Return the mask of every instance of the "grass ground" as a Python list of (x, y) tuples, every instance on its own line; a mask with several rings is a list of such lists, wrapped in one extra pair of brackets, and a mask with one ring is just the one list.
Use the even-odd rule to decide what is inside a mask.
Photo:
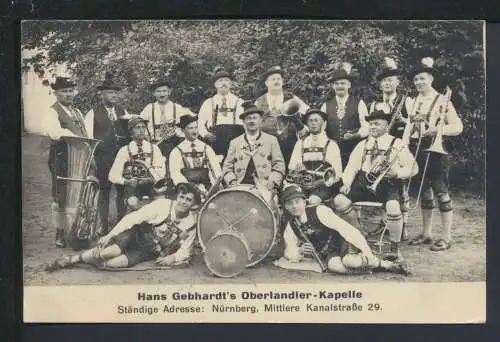
[[(382, 273), (367, 275), (345, 276), (297, 271), (289, 271), (277, 268), (269, 262), (264, 262), (251, 269), (247, 269), (236, 278), (222, 280), (211, 275), (204, 265), (200, 256), (195, 257), (192, 267), (184, 269), (117, 272), (100, 271), (89, 268), (77, 268), (64, 270), (54, 273), (46, 273), (43, 269), (44, 264), (66, 253), (71, 253), (70, 249), (59, 249), (54, 246), (55, 232), (51, 227), (50, 210), (50, 177), (47, 165), (48, 149), (49, 143), (47, 139), (32, 135), (25, 135), (22, 140), (23, 183), (22, 188), (23, 212), (23, 235), (24, 277), (25, 285), (99, 285), (122, 284), (188, 284), (247, 283), (307, 283), (369, 281), (374, 282), (382, 281), (409, 282), (445, 282), (484, 281), (486, 260), (485, 230), (486, 226), (485, 216), (486, 208), (484, 200), (473, 195), (461, 193), (452, 193), (455, 209), (453, 236), (454, 243), (452, 249), (444, 252), (432, 252), (426, 247), (403, 246), (403, 253), (411, 268), (413, 275), (409, 277)], [(418, 210), (410, 212), (409, 232), (410, 236), (416, 236), (421, 220)], [(439, 234), (440, 224), (437, 216), (434, 223), (434, 231)]]

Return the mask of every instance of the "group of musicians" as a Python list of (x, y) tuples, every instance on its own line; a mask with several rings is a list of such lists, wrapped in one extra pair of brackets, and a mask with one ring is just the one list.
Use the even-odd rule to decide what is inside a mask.
[[(220, 188), (241, 184), (255, 185), (274, 209), (283, 211), (280, 234), (284, 245), (283, 257), (294, 263), (315, 254), (321, 256), (328, 270), (338, 273), (347, 273), (357, 269), (382, 269), (408, 274), (400, 248), (401, 241), (407, 239), (405, 226), (408, 218), (408, 180), (423, 171), (421, 205), (423, 230), (408, 243), (414, 245), (429, 245), (432, 252), (450, 249), (453, 209), (448, 188), (450, 154), (424, 153), (437, 139), (460, 134), (464, 127), (449, 98), (435, 90), (432, 85), (436, 71), (433, 59), (426, 56), (413, 70), (410, 76), (418, 94), (414, 99), (399, 92), (401, 72), (393, 58), (386, 58), (376, 77), (380, 84), (381, 96), (369, 105), (349, 92), (355, 77), (350, 63), (339, 63), (332, 77), (333, 95), (318, 109), (311, 108), (295, 95), (283, 89), (285, 72), (279, 67), (272, 67), (262, 75), (268, 91), (254, 101), (244, 101), (232, 93), (232, 74), (218, 67), (212, 75), (217, 94), (204, 101), (198, 115), (169, 99), (173, 84), (161, 79), (150, 86), (155, 102), (148, 104), (139, 115), (131, 115), (117, 103), (120, 86), (107, 78), (97, 89), (102, 101), (85, 115), (73, 106), (75, 84), (68, 79), (58, 77), (52, 85), (58, 101), (44, 114), (43, 129), (52, 140), (49, 161), (53, 185), (53, 223), (56, 229), (56, 246), (65, 246), (63, 213), (65, 197), (55, 175), (63, 173), (66, 163), (63, 136), (81, 136), (100, 140), (95, 155), (95, 167), (101, 190), (99, 194), (100, 239), (96, 247), (55, 261), (48, 269), (59, 269), (78, 263), (93, 263), (110, 267), (129, 267), (145, 260), (156, 260), (157, 264), (170, 266), (189, 263), (195, 238), (196, 209)], [(381, 202), (385, 210), (384, 218), (391, 245), (390, 252), (382, 258), (374, 255), (367, 243), (352, 204), (359, 201)], [(131, 176), (126, 163), (138, 159), (156, 176), (150, 181)], [(109, 231), (109, 195), (112, 184), (116, 188), (118, 223)], [(444, 233), (436, 240), (432, 233), (432, 221), (436, 197)], [(312, 175), (313, 179), (306, 188), (297, 178)], [(157, 179), (167, 179), (167, 186), (158, 188)], [(155, 200), (141, 207), (140, 202), (148, 198)]]

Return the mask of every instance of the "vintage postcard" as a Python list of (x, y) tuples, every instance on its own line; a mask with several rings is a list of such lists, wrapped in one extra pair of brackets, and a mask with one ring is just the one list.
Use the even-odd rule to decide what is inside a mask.
[(21, 22), (22, 125), (24, 322), (269, 322), (340, 323), (482, 323), (486, 321), (486, 241), (485, 148), (486, 107), (485, 22), (479, 21), (170, 20), (166, 21), (43, 20)]

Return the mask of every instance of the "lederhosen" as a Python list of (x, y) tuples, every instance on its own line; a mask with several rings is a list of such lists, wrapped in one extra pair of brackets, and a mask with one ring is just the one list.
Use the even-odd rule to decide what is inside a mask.
[[(227, 108), (224, 110), (215, 105), (213, 96), (211, 99), (212, 115), (212, 128), (216, 137), (216, 141), (212, 143), (205, 142), (212, 147), (216, 155), (226, 155), (228, 151), (230, 142), (235, 138), (239, 136), (245, 132), (242, 125), (236, 123), (236, 112), (238, 103), (238, 99), (237, 99), (233, 108)], [(222, 115), (227, 115), (228, 112), (233, 115), (233, 124), (217, 124), (219, 113), (225, 113)]]
[[(264, 111), (262, 126), (262, 131), (277, 137), (285, 161), (285, 165), (288, 165), (295, 145), (298, 139), (297, 134), (298, 132), (296, 126), (291, 119), (283, 117), (281, 112), (277, 111), (271, 111), (267, 98), (267, 93), (256, 99), (256, 106)], [(293, 99), (294, 95), (288, 92), (284, 92), (283, 102)]]
[[(406, 123), (400, 121), (396, 121), (393, 126), (389, 132), (389, 134), (393, 136), (401, 139), (403, 135)], [(403, 96), (402, 94), (398, 94), (395, 99), (391, 111), (391, 119), (395, 114), (396, 108), (399, 102), (402, 100)], [(379, 98), (371, 103), (369, 112), (371, 113), (375, 110), (375, 105), (379, 103), (384, 103), (383, 98)], [(401, 114), (403, 118), (408, 118), (408, 114), (404, 103), (401, 110)]]
[[(326, 161), (326, 156), (331, 139), (327, 139), (325, 146), (321, 147), (304, 147), (305, 139), (311, 136), (302, 139), (301, 152), (301, 161), (307, 170), (317, 170), (321, 165), (320, 171), (324, 170), (328, 167), (331, 167), (332, 165)], [(314, 195), (312, 194), (319, 196), (323, 201), (328, 199), (332, 197), (333, 193), (333, 188), (329, 187), (324, 184), (316, 186), (312, 189), (303, 189), (306, 193), (307, 196)], [(322, 160), (311, 160), (305, 161), (303, 156), (307, 153), (311, 153), (314, 152), (318, 152), (322, 153)]]
[[(430, 153), (429, 159), (422, 189), (422, 194), (432, 188), (435, 193), (448, 193), (449, 189), (449, 173), (451, 162), (450, 154), (446, 155), (438, 153)], [(420, 151), (416, 157), (419, 168), (419, 174), (416, 180), (411, 182), (414, 184), (421, 184), (421, 176), (425, 166), (425, 162), (428, 154), (425, 150), (431, 146), (435, 138), (436, 137), (422, 137)], [(432, 103), (425, 117), (428, 121), (436, 105), (441, 94), (437, 94)], [(446, 139), (446, 136), (443, 136), (443, 142), (445, 150), (451, 151), (451, 146), (450, 141)], [(415, 155), (418, 139), (411, 139), (411, 149), (414, 154)], [(439, 121), (435, 124), (438, 125)]]
[(344, 134), (348, 132), (355, 133), (359, 130), (361, 126), (358, 109), (361, 98), (350, 95), (349, 96), (345, 105), (345, 114), (342, 119), (339, 119), (337, 114), (338, 106), (335, 94), (331, 99), (326, 102), (327, 123), (326, 128), (326, 132), (327, 136), (338, 144), (340, 151), (342, 162), (342, 168), (346, 167), (350, 155), (356, 146), (361, 140), (361, 138), (357, 138), (349, 140), (344, 140)]
[[(162, 123), (156, 124), (155, 119), (155, 101), (152, 104), (152, 119), (153, 133), (152, 131), (153, 136), (153, 140), (159, 148), (166, 161), (166, 178), (170, 178), (169, 168), (168, 161), (171, 151), (184, 139), (175, 135), (171, 137), (160, 142), (159, 141), (161, 137), (157, 137), (156, 132), (157, 129), (161, 129), (163, 125), (166, 125), (166, 123)], [(173, 106), (173, 124), (175, 128), (177, 121), (177, 113), (176, 106), (174, 102), (172, 102)]]
[[(153, 179), (150, 183), (138, 184), (134, 187), (130, 186), (125, 186), (125, 197), (127, 198), (131, 196), (135, 196), (141, 199), (141, 197), (146, 196), (152, 197), (152, 193)], [(127, 150), (129, 155), (129, 160), (140, 160), (146, 163), (146, 158), (151, 158), (149, 166), (153, 165), (154, 155), (153, 144), (149, 144), (151, 150), (150, 152), (144, 151), (142, 153), (132, 154), (130, 147), (130, 142), (127, 146)]]
[[(51, 173), (52, 183), (52, 195), (53, 201), (57, 203), (61, 209), (66, 206), (66, 182), (57, 179), (57, 176), (64, 177), (68, 177), (68, 145), (62, 140), (51, 140), (48, 162), (48, 166)], [(85, 128), (82, 113), (78, 110), (77, 118), (71, 118), (57, 101), (51, 106), (57, 113), (60, 124), (63, 129), (68, 129), (76, 135), (84, 137), (88, 136), (87, 132)]]
[[(352, 184), (350, 192), (348, 196), (352, 202), (363, 201), (372, 201), (384, 203), (390, 200), (394, 200), (401, 201), (401, 180), (393, 178), (383, 178), (377, 188), (377, 192), (375, 195), (366, 188), (371, 184), (367, 183), (365, 171), (359, 170), (356, 175)], [(372, 155), (373, 151), (366, 148), (367, 139), (365, 141), (361, 166), (362, 167), (366, 159), (367, 155)], [(388, 149), (384, 152), (384, 156), (389, 160), (391, 151), (396, 140), (397, 139), (393, 137)], [(384, 150), (378, 150), (381, 152)]]
[[(203, 184), (208, 191), (210, 184), (210, 176), (209, 174), (211, 170), (208, 158), (206, 151), (208, 146), (205, 144), (203, 152), (185, 152), (181, 150), (179, 146), (176, 146), (180, 153), (182, 158), (184, 167), (181, 170), (181, 172), (188, 181), (195, 184)], [(188, 158), (201, 158), (202, 162), (200, 167), (195, 167), (190, 165)]]
[(299, 223), (296, 218), (292, 218), (289, 222), (293, 231), (301, 243), (305, 243), (306, 241), (303, 237), (300, 231), (304, 233), (312, 244), (324, 262), (327, 263), (333, 257), (339, 256), (341, 257), (347, 254), (348, 244), (338, 232), (324, 225), (319, 219), (317, 215), (317, 207), (306, 207), (307, 223), (303, 224)]

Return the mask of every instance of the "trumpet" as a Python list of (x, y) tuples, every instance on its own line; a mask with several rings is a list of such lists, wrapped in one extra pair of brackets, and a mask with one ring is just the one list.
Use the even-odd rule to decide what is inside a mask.
[(328, 167), (322, 171), (317, 171), (324, 166), (322, 164), (318, 169), (314, 170), (291, 170), (288, 174), (286, 178), (287, 182), (296, 184), (306, 190), (312, 189), (317, 181), (322, 181), (324, 185), (328, 187), (332, 186), (340, 180), (336, 175), (335, 171), (332, 167)]
[(398, 149), (396, 154), (390, 161), (384, 156), (377, 159), (377, 160), (370, 170), (365, 176), (368, 183), (371, 184), (366, 188), (375, 195), (378, 186), (382, 180), (386, 175), (392, 168), (395, 163), (399, 160), (400, 152), (405, 148), (404, 144), (400, 149)]

